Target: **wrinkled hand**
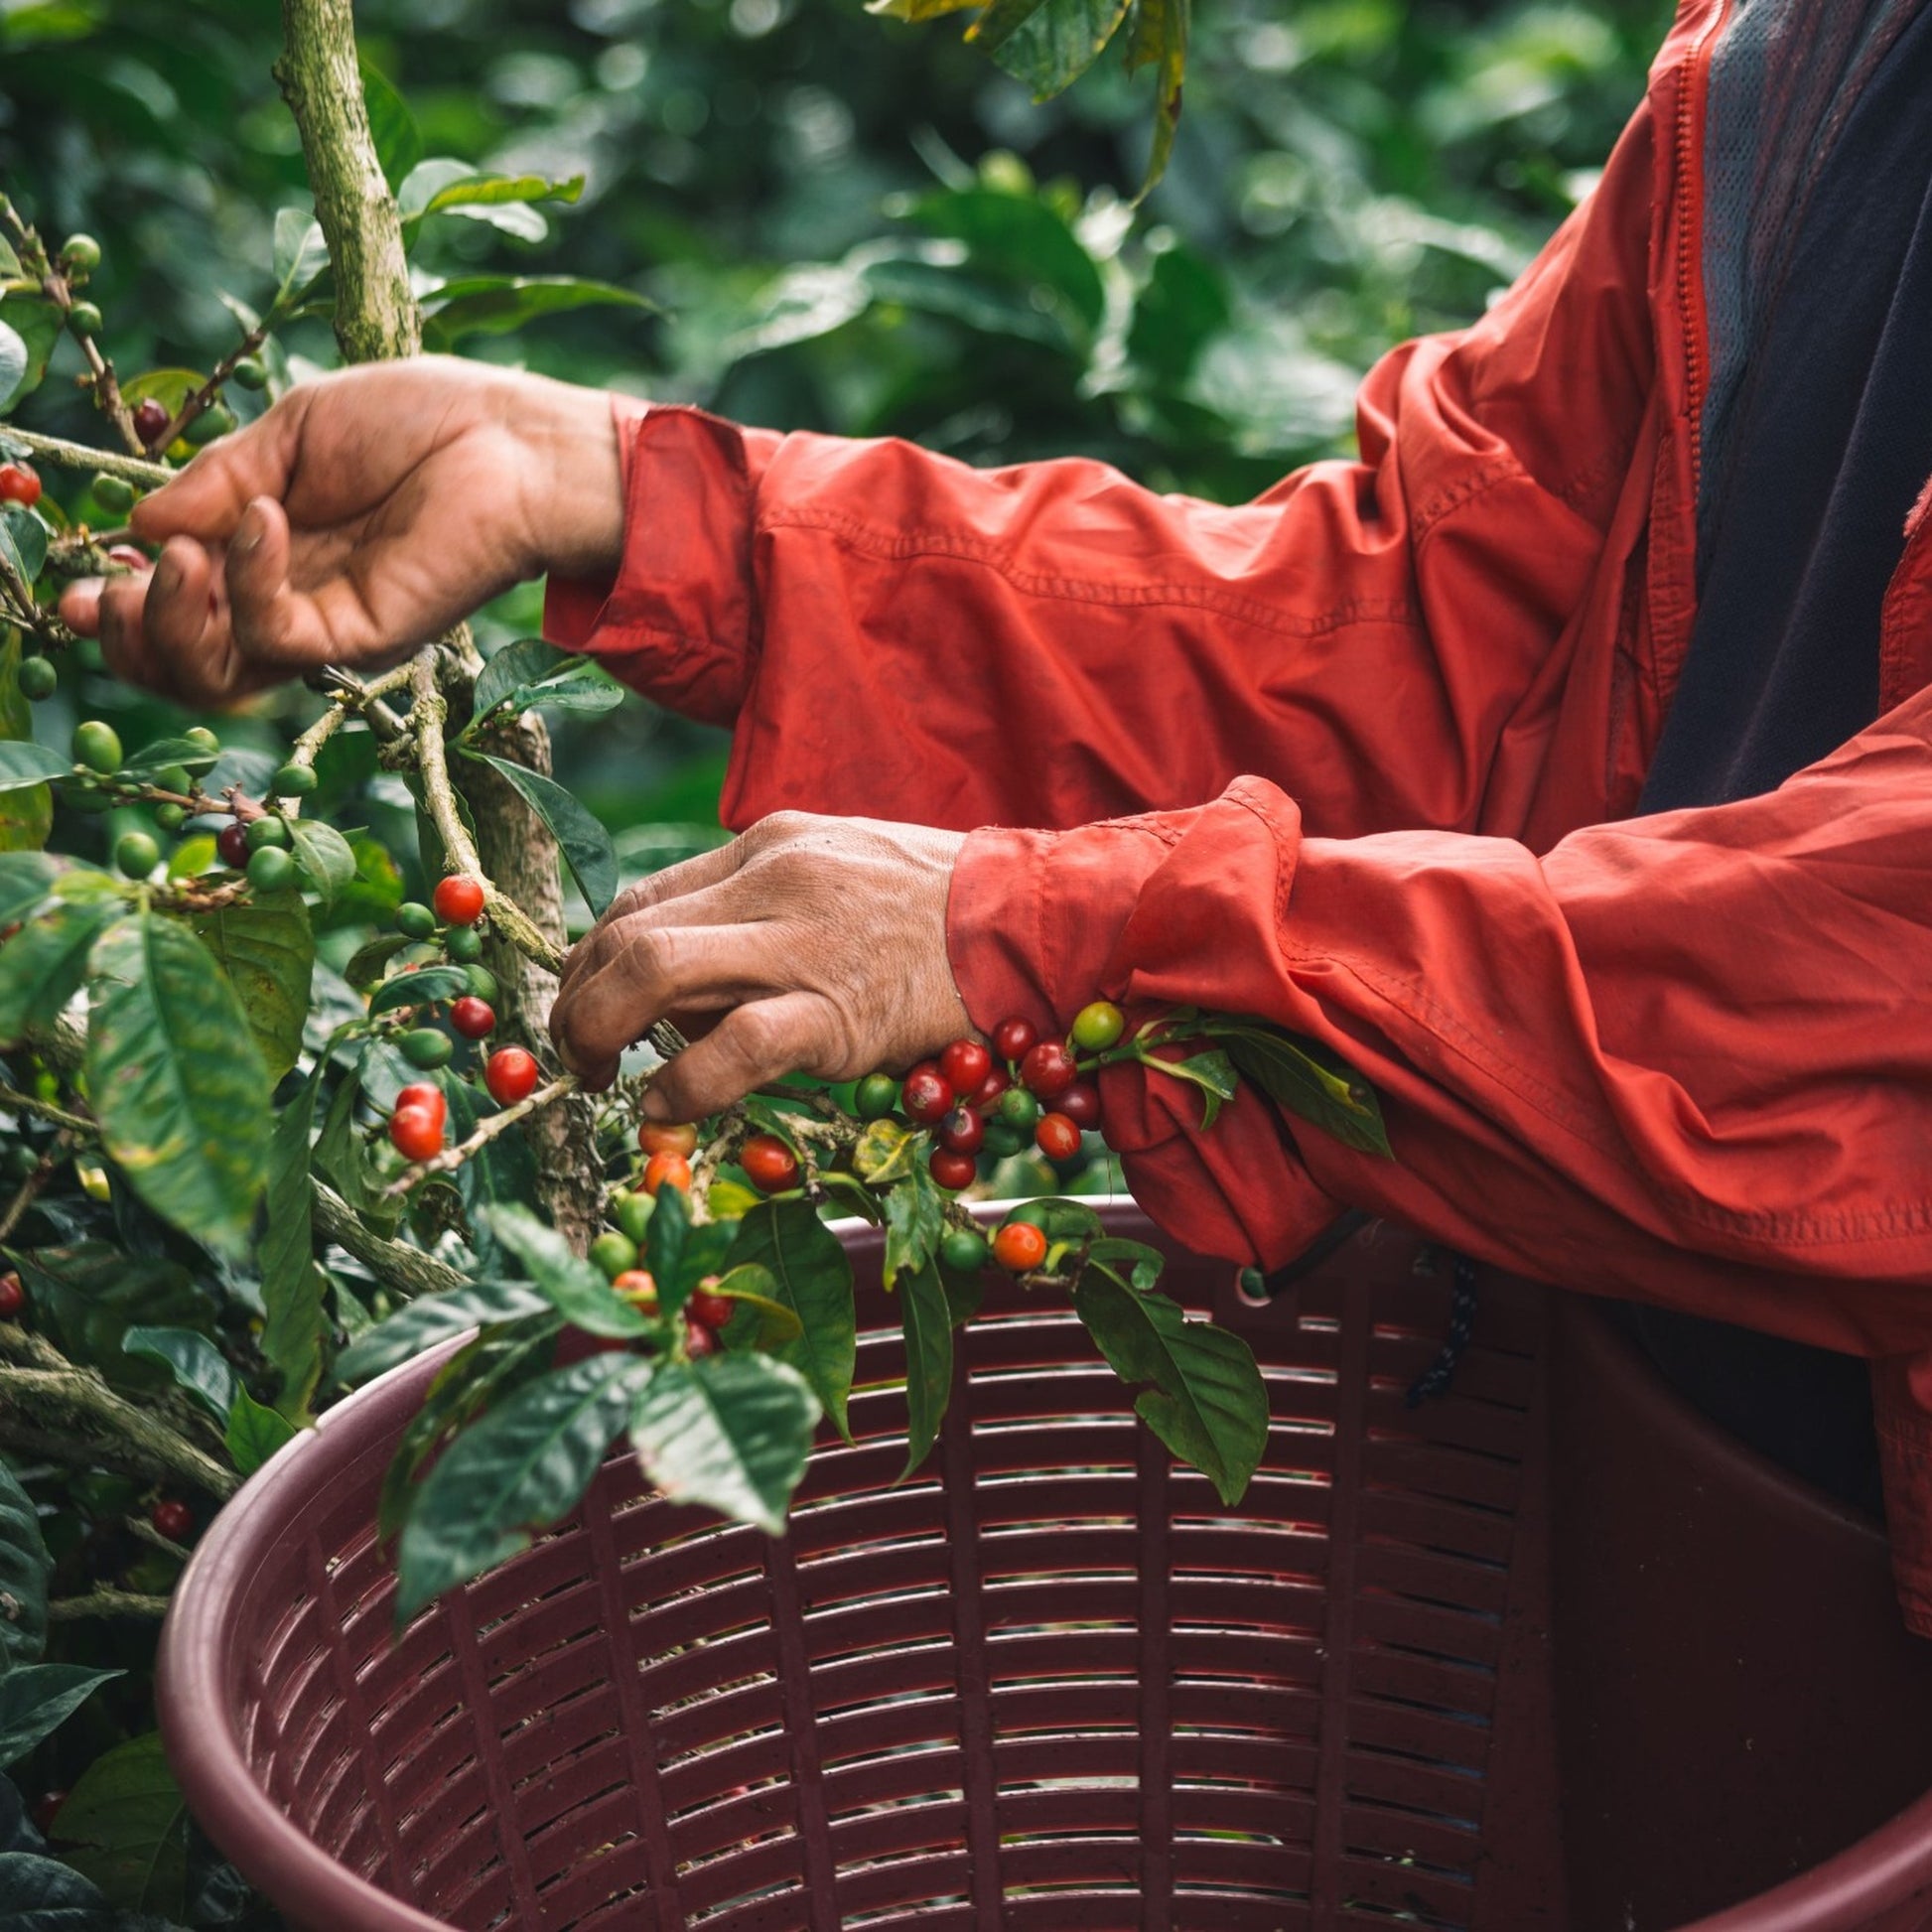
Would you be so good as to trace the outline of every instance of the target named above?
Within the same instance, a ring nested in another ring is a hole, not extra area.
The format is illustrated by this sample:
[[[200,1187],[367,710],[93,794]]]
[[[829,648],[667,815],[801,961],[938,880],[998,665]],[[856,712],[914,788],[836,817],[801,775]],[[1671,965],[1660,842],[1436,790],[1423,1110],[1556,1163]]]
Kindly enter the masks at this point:
[[[327,664],[373,667],[396,661],[516,582],[554,568],[583,571],[614,559],[621,539],[622,482],[617,439],[605,394],[452,358],[429,357],[345,371],[295,388],[256,422],[205,450],[173,481],[137,503],[130,521],[137,537],[164,546],[153,572],[72,584],[62,599],[61,614],[79,632],[98,636],[114,673],[193,706],[220,705]]]
[[[946,944],[946,901],[962,834],[885,822],[785,812],[767,818],[723,849],[666,870],[621,895],[567,959],[550,1026],[561,1057],[595,1091],[612,1083],[621,1051],[661,1018],[722,1013],[725,1017],[653,1078],[643,1110],[658,1120],[700,1120],[790,1071],[840,1080],[909,1063],[972,1032],[950,970]]]

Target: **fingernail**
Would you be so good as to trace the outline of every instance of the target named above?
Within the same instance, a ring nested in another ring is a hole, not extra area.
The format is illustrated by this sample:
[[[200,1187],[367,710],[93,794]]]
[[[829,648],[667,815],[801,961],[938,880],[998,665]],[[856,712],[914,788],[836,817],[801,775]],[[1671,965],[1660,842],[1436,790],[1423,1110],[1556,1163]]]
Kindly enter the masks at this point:
[[[669,1122],[672,1117],[671,1108],[666,1095],[654,1088],[649,1088],[645,1092],[640,1103],[640,1111],[646,1119],[656,1122]]]
[[[233,549],[245,555],[260,545],[264,532],[264,521],[259,511],[252,502],[244,512],[233,540]]]

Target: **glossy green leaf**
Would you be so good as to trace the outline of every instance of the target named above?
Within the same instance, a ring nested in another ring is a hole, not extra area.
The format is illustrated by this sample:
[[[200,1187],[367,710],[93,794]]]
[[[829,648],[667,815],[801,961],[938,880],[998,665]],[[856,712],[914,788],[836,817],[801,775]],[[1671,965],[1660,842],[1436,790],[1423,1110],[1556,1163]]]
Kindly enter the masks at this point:
[[[418,1298],[361,1334],[338,1357],[335,1372],[345,1384],[355,1387],[453,1337],[493,1322],[506,1322],[552,1306],[543,1293],[522,1283],[488,1282]]]
[[[0,791],[41,783],[70,773],[71,761],[48,748],[29,741],[0,739]]]
[[[239,1388],[228,1361],[207,1337],[192,1329],[137,1324],[126,1329],[121,1341],[124,1352],[157,1360],[170,1370],[177,1385],[197,1398],[217,1422],[225,1425]]]
[[[378,985],[388,964],[400,953],[419,943],[400,933],[390,932],[377,935],[357,948],[343,970],[345,979],[355,990],[366,993]]]
[[[31,586],[37,581],[45,567],[49,546],[49,530],[34,511],[20,504],[9,502],[0,506],[0,559]]]
[[[423,142],[414,117],[398,89],[364,57],[358,63],[370,128],[381,173],[393,192],[423,159]]]
[[[237,1255],[245,1248],[266,1179],[270,1083],[240,1001],[206,946],[187,927],[145,910],[110,925],[95,943],[90,961],[93,1002],[87,1048],[88,1089],[107,1150],[150,1208],[210,1246]]]
[[[867,0],[867,13],[894,18],[913,24],[982,5],[984,0]]]
[[[179,736],[171,736],[144,744],[131,754],[122,767],[124,775],[148,778],[170,766],[181,765],[192,774],[207,771],[219,761],[220,751],[208,751],[204,743]]]
[[[513,333],[546,316],[598,306],[622,306],[644,313],[655,313],[656,305],[631,291],[606,283],[564,276],[480,276],[450,281],[423,297],[426,310],[425,341],[432,347],[447,348],[469,335]]]
[[[123,1675],[119,1670],[93,1670],[74,1664],[25,1664],[0,1675],[0,1768],[16,1762],[72,1714],[96,1688]]]
[[[26,342],[8,323],[0,320],[0,411],[4,411],[11,403],[25,380],[31,359]]]
[[[0,861],[14,855],[37,855],[47,843],[53,820],[53,793],[48,784],[31,784],[0,791]],[[34,709],[19,688],[18,672],[28,645],[21,632],[0,625],[0,742],[26,742],[35,738]],[[0,877],[0,902],[10,897],[7,882]],[[8,915],[7,924],[25,915],[25,908]]]
[[[483,1217],[497,1240],[525,1266],[537,1288],[570,1323],[592,1334],[617,1339],[634,1338],[649,1332],[649,1324],[590,1262],[575,1254],[560,1234],[528,1209],[514,1204],[504,1204],[484,1210]]]
[[[1135,1404],[1138,1413],[1176,1456],[1207,1474],[1224,1504],[1232,1505],[1241,1498],[1267,1445],[1268,1393],[1247,1343],[1231,1332],[1201,1320],[1188,1320],[1178,1306],[1157,1293],[1136,1293],[1099,1265],[1085,1269],[1074,1292],[1074,1309],[1115,1371],[1129,1385],[1152,1383]]]
[[[773,1298],[774,1284],[767,1271],[755,1263],[733,1269],[721,1278],[712,1292],[734,1302],[734,1310],[719,1337],[727,1347],[759,1347],[768,1350],[800,1337],[803,1327],[794,1311]]]
[[[1122,1237],[1103,1237],[1090,1242],[1085,1251],[1087,1260],[1108,1263],[1118,1272],[1125,1272],[1129,1285],[1138,1291],[1146,1291],[1156,1286],[1165,1267],[1165,1259],[1159,1250],[1147,1244]]]
[[[688,1364],[666,1363],[648,1374],[629,1416],[630,1435],[647,1477],[671,1500],[706,1506],[779,1536],[788,1502],[804,1470],[821,1408],[802,1377],[784,1362],[759,1353],[725,1353]]]
[[[11,410],[27,398],[44,380],[51,356],[66,333],[63,311],[50,299],[37,293],[10,293],[0,300],[0,320],[26,348],[26,364],[2,407]],[[19,16],[11,16],[8,32],[10,39]]]
[[[370,998],[368,1011],[371,1018],[405,1008],[431,1005],[463,997],[469,985],[466,969],[455,966],[424,966],[396,974],[385,980]]]
[[[116,1916],[96,1885],[68,1864],[32,1853],[18,1852],[0,1855],[0,1932],[118,1932]]]
[[[1199,1088],[1203,1096],[1201,1130],[1205,1132],[1213,1127],[1221,1105],[1233,1097],[1238,1085],[1236,1069],[1228,1053],[1220,1048],[1214,1048],[1177,1060],[1150,1054],[1145,1063],[1164,1077],[1177,1078]]]
[[[324,1304],[324,1280],[314,1258],[311,1143],[325,1065],[320,1062],[276,1119],[270,1146],[265,1217],[258,1254],[264,1310],[260,1351],[279,1376],[276,1408],[293,1421],[303,1420],[322,1372],[328,1321]]]
[[[277,1411],[254,1400],[246,1391],[238,1391],[234,1406],[227,1420],[224,1445],[238,1472],[245,1477],[252,1474],[297,1434],[296,1426]]]
[[[491,766],[514,786],[555,837],[567,865],[592,912],[601,916],[617,894],[619,877],[615,852],[608,831],[571,792],[552,780],[512,761],[474,752],[466,754]]]
[[[530,1143],[521,1131],[498,1135],[463,1164],[452,1175],[471,1225],[478,1232],[478,1251],[484,1264],[494,1272],[502,1266],[501,1259],[483,1217],[485,1210],[499,1203],[526,1201],[535,1197],[536,1171]],[[452,1143],[468,1139],[482,1121],[498,1110],[480,1084],[456,1077],[448,1070],[429,1077],[439,1080],[449,1107],[448,1135]]]
[[[1291,1113],[1323,1130],[1352,1149],[1393,1158],[1377,1094],[1373,1088],[1328,1049],[1306,1037],[1292,1035],[1259,1022],[1214,1023],[1212,1035],[1220,1040],[1235,1068]]]
[[[46,899],[61,870],[55,861],[39,851],[0,851],[0,925],[16,924],[28,918]]]
[[[329,266],[328,247],[320,225],[305,208],[283,207],[276,216],[273,233],[273,272],[279,286],[273,309],[282,311],[306,290]]]
[[[1059,212],[1044,203],[983,187],[962,192],[929,194],[912,208],[912,220],[929,233],[950,236],[964,243],[972,266],[1039,293],[1041,300],[1059,309],[1075,333],[1091,332],[1100,325],[1107,301],[1099,267]]]
[[[929,1259],[899,1279],[899,1302],[906,1357],[906,1396],[908,1416],[908,1456],[900,1479],[910,1475],[927,1456],[941,1428],[949,1397],[953,1369],[952,1312],[936,1264]]]
[[[882,1196],[886,1232],[884,1277],[887,1288],[895,1288],[904,1273],[926,1267],[944,1229],[944,1196],[923,1163],[919,1163]]]
[[[178,1919],[186,1908],[189,1821],[183,1798],[165,1761],[158,1733],[148,1733],[121,1744],[93,1762],[76,1782],[60,1815],[60,1836],[77,1848],[67,1853],[69,1863],[98,1885],[111,1903],[129,1911],[147,1911]]]
[[[316,946],[307,907],[299,892],[291,890],[256,895],[247,902],[239,901],[191,914],[189,924],[220,966],[238,997],[270,1081],[278,1080],[294,1066],[301,1049],[304,1021],[309,1009]]]
[[[51,1328],[59,1345],[70,1358],[97,1369],[118,1388],[150,1393],[169,1386],[173,1373],[147,1358],[128,1354],[122,1344],[131,1325],[183,1328],[212,1334],[215,1309],[185,1269],[170,1260],[134,1256],[106,1240],[90,1239],[56,1247],[16,1251],[13,1257],[32,1295],[37,1322]]]
[[[38,1661],[45,1646],[48,1585],[53,1563],[44,1542],[36,1507],[5,1460],[0,1460],[0,1676],[17,1667]]]
[[[117,900],[59,904],[28,923],[0,949],[0,1041],[18,1040],[30,1028],[51,1026],[79,988],[86,974],[88,959],[97,938],[122,909]]]
[[[473,722],[466,736],[476,731],[490,713],[506,706],[513,714],[535,706],[595,713],[615,708],[623,702],[624,691],[605,674],[593,659],[561,651],[540,639],[519,639],[493,654],[479,677],[474,696]]]
[[[771,1298],[798,1317],[801,1332],[798,1337],[771,1350],[774,1358],[795,1368],[842,1436],[851,1441],[846,1410],[856,1364],[856,1312],[851,1262],[843,1247],[806,1200],[764,1201],[743,1218],[729,1256],[734,1268],[751,1264],[762,1267],[772,1280]]]
[[[355,854],[344,835],[322,820],[306,817],[288,820],[291,848],[305,878],[326,902],[331,902],[356,878]]]
[[[601,1353],[545,1375],[498,1404],[456,1438],[425,1479],[409,1511],[399,1545],[397,1613],[399,1621],[527,1546],[533,1533],[564,1517],[577,1505],[652,1372],[647,1362],[623,1353]]]
[[[1140,194],[1142,199],[1163,178],[1170,161],[1182,106],[1182,91],[1189,36],[1191,0],[1134,0],[1134,18],[1129,37],[1128,65],[1130,71],[1146,66],[1154,68],[1156,88],[1154,136]]]

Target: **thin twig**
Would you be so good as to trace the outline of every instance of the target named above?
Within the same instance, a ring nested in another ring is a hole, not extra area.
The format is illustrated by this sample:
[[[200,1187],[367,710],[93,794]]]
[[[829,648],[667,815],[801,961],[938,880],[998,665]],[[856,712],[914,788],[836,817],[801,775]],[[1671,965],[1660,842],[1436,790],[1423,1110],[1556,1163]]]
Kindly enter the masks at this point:
[[[123,1518],[124,1527],[134,1537],[165,1554],[185,1562],[191,1553],[185,1548],[155,1529],[150,1521],[137,1516],[128,1515]]]
[[[165,451],[201,416],[215,402],[239,362],[256,353],[266,339],[268,332],[266,323],[259,323],[216,363],[207,378],[186,398],[174,416],[149,447]]]
[[[454,1171],[522,1119],[578,1090],[578,1076],[565,1073],[517,1103],[482,1120],[466,1140],[404,1170],[384,1190],[385,1198],[404,1195],[433,1173]]]
[[[0,1244],[10,1238],[33,1203],[66,1159],[76,1137],[72,1130],[63,1129],[21,1183],[0,1219]]]
[[[54,1104],[20,1092],[0,1082],[0,1110],[30,1113],[49,1120],[71,1131],[91,1135],[97,1131],[96,1125],[91,1119],[71,1113]]]
[[[47,1605],[47,1618],[50,1623],[69,1622],[94,1617],[124,1616],[151,1619],[165,1618],[170,1607],[170,1598],[163,1595],[129,1592],[98,1585],[84,1596],[52,1599]]]
[[[180,473],[137,454],[125,456],[21,428],[9,423],[0,428],[0,439],[25,447],[33,455],[61,467],[86,470],[112,476],[142,488],[157,488]]]

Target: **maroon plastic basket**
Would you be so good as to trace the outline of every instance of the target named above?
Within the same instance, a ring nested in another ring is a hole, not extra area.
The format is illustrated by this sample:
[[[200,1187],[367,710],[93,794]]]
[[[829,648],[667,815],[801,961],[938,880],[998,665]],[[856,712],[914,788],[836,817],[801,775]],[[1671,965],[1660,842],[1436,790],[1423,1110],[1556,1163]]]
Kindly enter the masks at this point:
[[[214,1524],[184,1579],[162,1643],[161,1724],[194,1814],[252,1879],[309,1932],[434,1932],[434,1928],[1193,1928],[1209,1932],[1384,1925],[1645,1932],[1780,1887],[1708,1923],[1726,1932],[1895,1932],[1932,1923],[1932,1800],[1853,1843],[1932,1784],[1932,1662],[1898,1629],[1879,1536],[1730,1447],[1675,1402],[1581,1303],[1485,1275],[1475,1336],[1447,1399],[1411,1412],[1402,1395],[1441,1343],[1449,1270],[1409,1237],[1371,1227],[1272,1308],[1240,1306],[1227,1267],[1175,1255],[1168,1289],[1248,1333],[1269,1381],[1274,1420],[1264,1468],[1236,1511],[1166,1456],[1063,1307],[1004,1286],[962,1340],[949,1429],[927,1466],[906,1483],[897,1328],[862,1332],[851,1447],[823,1438],[783,1542],[656,1499],[622,1458],[606,1467],[580,1519],[390,1637],[391,1577],[371,1538],[377,1481],[440,1354],[384,1377],[280,1454]],[[890,1321],[874,1237],[857,1236],[863,1318]]]

